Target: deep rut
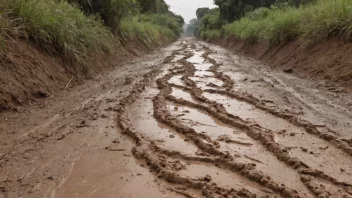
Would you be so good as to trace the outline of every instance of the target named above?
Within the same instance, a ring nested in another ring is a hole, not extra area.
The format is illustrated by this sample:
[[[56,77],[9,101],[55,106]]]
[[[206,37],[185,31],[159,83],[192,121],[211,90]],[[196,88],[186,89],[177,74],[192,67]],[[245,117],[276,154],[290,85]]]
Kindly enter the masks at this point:
[[[351,175],[352,171],[352,148],[351,141],[340,139],[335,136],[321,131],[320,127],[300,118],[296,113],[279,107],[274,104],[268,105],[268,101],[263,98],[259,99],[248,93],[241,92],[234,89],[235,83],[231,77],[218,70],[223,65],[211,55],[217,53],[206,46],[186,40],[182,42],[179,49],[173,52],[171,56],[165,59],[163,71],[153,70],[144,76],[144,80],[137,84],[128,96],[122,100],[116,110],[118,114],[118,124],[124,134],[133,139],[136,144],[132,151],[134,157],[143,161],[150,170],[158,178],[174,184],[174,187],[169,189],[186,197],[346,197],[352,197]],[[251,119],[245,118],[246,114],[252,115]]]

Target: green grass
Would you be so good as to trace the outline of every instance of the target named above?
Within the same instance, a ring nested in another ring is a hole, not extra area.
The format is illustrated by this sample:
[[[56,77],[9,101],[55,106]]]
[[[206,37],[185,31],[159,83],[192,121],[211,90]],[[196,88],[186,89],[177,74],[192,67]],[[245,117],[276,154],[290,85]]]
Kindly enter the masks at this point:
[[[139,16],[138,15],[138,20],[142,22],[149,22],[155,25],[157,25],[162,27],[166,27],[173,31],[174,34],[178,36],[179,36],[182,31],[182,27],[174,17],[163,14],[144,14]]]
[[[221,38],[222,36],[222,34],[220,30],[216,30],[212,29],[214,30],[206,30],[201,33],[201,38],[207,40],[217,40]]]
[[[11,17],[15,18],[21,29],[27,38],[40,44],[47,51],[62,55],[83,64],[90,53],[103,53],[112,51],[115,47],[115,39],[112,33],[118,31],[117,35],[121,35],[125,38],[141,41],[147,46],[160,44],[176,40],[180,35],[182,29],[182,25],[177,17],[172,15],[160,14],[152,14],[134,15],[132,18],[132,12],[127,12],[126,16],[122,16],[116,21],[120,21],[116,29],[110,29],[103,23],[99,17],[92,15],[88,15],[81,10],[80,7],[76,7],[65,0],[0,0],[0,36],[0,44],[6,41],[4,37],[7,26],[10,19],[4,18],[2,13],[10,13]],[[111,4],[115,9],[118,4]],[[117,7],[121,10],[123,8]]]
[[[302,16],[302,24],[301,26],[304,33],[303,35],[306,39],[311,40],[319,40],[334,37],[348,41],[352,41],[352,0],[320,0],[317,5],[308,7],[308,11]]]
[[[179,24],[177,27],[177,32],[173,25],[177,22],[171,20],[174,19],[160,19],[159,16],[151,15],[141,15],[135,17],[132,19],[126,19],[122,21],[120,29],[121,33],[125,39],[137,39],[143,42],[146,46],[153,45],[159,45],[163,43],[168,42],[175,40],[179,37],[180,33]]]
[[[281,42],[286,42],[294,39],[298,36],[302,34],[300,26],[301,14],[301,10],[293,8],[289,8],[284,10],[278,10],[270,11],[263,17],[244,17],[239,20],[232,23],[228,24],[223,27],[225,36],[234,36],[251,43],[262,41],[272,44],[277,44]]]
[[[75,60],[81,62],[87,57],[90,52],[104,52],[112,50],[113,46],[113,37],[110,31],[94,16],[87,16],[81,12],[78,8],[74,7],[65,1],[41,0],[12,0],[8,2],[8,9],[12,11],[15,16],[20,18],[30,38],[41,44],[46,50],[57,52]]]
[[[308,42],[331,38],[338,38],[348,41],[352,41],[352,0],[320,0],[316,3],[298,8],[271,9],[262,8],[253,12],[248,13],[239,20],[233,22],[222,27],[221,33],[221,38],[230,37],[235,37],[251,43],[264,42],[274,45],[290,41],[300,37],[304,38]],[[211,32],[211,30],[206,30],[202,35],[205,39],[214,38],[219,38],[218,33],[214,36]]]

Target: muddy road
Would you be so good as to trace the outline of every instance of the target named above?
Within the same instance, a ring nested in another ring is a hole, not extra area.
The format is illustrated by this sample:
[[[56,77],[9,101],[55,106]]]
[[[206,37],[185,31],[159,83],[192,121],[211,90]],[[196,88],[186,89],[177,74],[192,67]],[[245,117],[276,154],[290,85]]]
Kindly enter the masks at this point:
[[[301,79],[279,71],[274,71],[257,61],[238,55],[216,46],[190,39],[182,39],[167,48],[124,64],[93,79],[82,85],[24,108],[15,113],[1,114],[0,165],[0,197],[122,197],[227,197],[352,197],[352,95],[337,87],[326,87],[319,82]]]

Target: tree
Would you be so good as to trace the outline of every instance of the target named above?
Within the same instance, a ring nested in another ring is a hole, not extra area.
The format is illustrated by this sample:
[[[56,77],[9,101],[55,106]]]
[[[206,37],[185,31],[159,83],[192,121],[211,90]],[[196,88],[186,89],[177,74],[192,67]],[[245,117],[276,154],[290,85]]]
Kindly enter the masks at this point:
[[[70,3],[78,4],[83,12],[87,14],[95,14],[100,16],[104,23],[114,31],[118,29],[119,24],[122,19],[131,15],[137,12],[138,12],[138,2],[135,0],[69,0]]]
[[[275,0],[214,0],[214,4],[218,6],[219,6],[221,18],[226,21],[231,22],[238,19],[246,13],[254,10],[260,7],[269,7],[277,1]]]
[[[188,25],[187,26],[185,33],[188,36],[194,36],[195,34],[196,29],[199,24],[199,20],[195,18],[190,20]]]
[[[197,19],[200,20],[207,14],[209,13],[210,9],[206,7],[202,8],[198,8],[196,12]]]

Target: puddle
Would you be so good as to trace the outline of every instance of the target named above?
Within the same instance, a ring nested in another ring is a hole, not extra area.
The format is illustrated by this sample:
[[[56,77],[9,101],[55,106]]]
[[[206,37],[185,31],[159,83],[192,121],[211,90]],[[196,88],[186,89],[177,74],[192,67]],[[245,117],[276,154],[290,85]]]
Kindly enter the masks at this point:
[[[215,89],[220,88],[222,87],[224,83],[221,81],[213,77],[209,76],[205,77],[190,77],[190,79],[194,81],[197,85],[197,87],[198,87],[204,90],[207,89]]]
[[[180,75],[176,75],[178,76],[174,76],[167,82],[182,86],[185,86],[185,83],[184,85],[182,78],[181,80],[182,76]]]
[[[189,176],[193,178],[203,178],[207,175],[211,176],[212,181],[216,183],[221,187],[224,187],[229,189],[233,188],[237,190],[246,189],[250,191],[250,192],[260,196],[261,195],[265,195],[264,190],[269,191],[271,191],[270,190],[252,181],[251,181],[244,177],[239,174],[233,172],[229,170],[223,170],[216,167],[207,165],[202,163],[192,163],[191,165],[187,166],[187,170],[182,170],[179,172],[181,175],[185,175]],[[268,194],[271,195],[275,195],[273,194]]]
[[[142,96],[143,99],[140,100],[132,106],[129,110],[130,120],[132,121],[133,125],[137,131],[144,135],[144,136],[150,140],[158,142],[166,148],[172,150],[174,150],[191,155],[194,155],[197,150],[197,147],[189,143],[184,141],[184,137],[167,126],[156,121],[153,115],[153,110],[152,97],[156,94],[151,94],[159,91],[156,89],[148,89]]]
[[[195,77],[212,77],[215,75],[211,72],[207,71],[203,71],[197,70],[195,73]]]
[[[173,87],[172,86],[172,91],[171,95],[176,97],[177,98],[183,99],[191,102],[198,103],[192,98],[191,94],[181,89],[180,89]]]
[[[276,134],[276,142],[280,144],[283,147],[289,148],[291,155],[296,157],[311,167],[322,171],[328,175],[343,181],[348,182],[352,181],[352,157],[325,141],[313,135],[307,133],[304,129],[295,126],[283,119],[274,116],[259,109],[257,109],[253,106],[247,103],[216,94],[204,93],[204,96],[209,99],[215,100],[220,103],[223,104],[227,111],[232,114],[241,117],[242,119],[252,121],[265,128],[273,130]],[[279,132],[285,130],[285,133]]]
[[[194,55],[186,60],[189,62],[195,64],[199,64],[205,62],[205,60],[202,56],[204,52],[202,51],[198,52],[200,51],[193,51],[193,50],[191,51],[195,54]]]
[[[221,122],[202,112],[192,108],[174,105],[170,105],[170,109],[173,109],[172,113],[175,115],[184,115],[179,118],[183,119],[185,125],[193,128],[199,132],[205,132],[212,140],[216,140],[223,135],[227,135],[231,139],[243,143],[249,143],[253,145],[247,145],[232,143],[219,142],[221,146],[219,150],[226,152],[226,151],[236,157],[236,161],[243,163],[253,163],[257,164],[258,169],[270,176],[276,181],[284,184],[304,193],[309,194],[308,190],[300,181],[299,174],[280,161],[262,145],[248,137],[245,133],[232,128],[225,125]],[[176,106],[178,110],[174,110]],[[276,173],[280,172],[280,174]],[[182,113],[187,112],[189,113]]]

